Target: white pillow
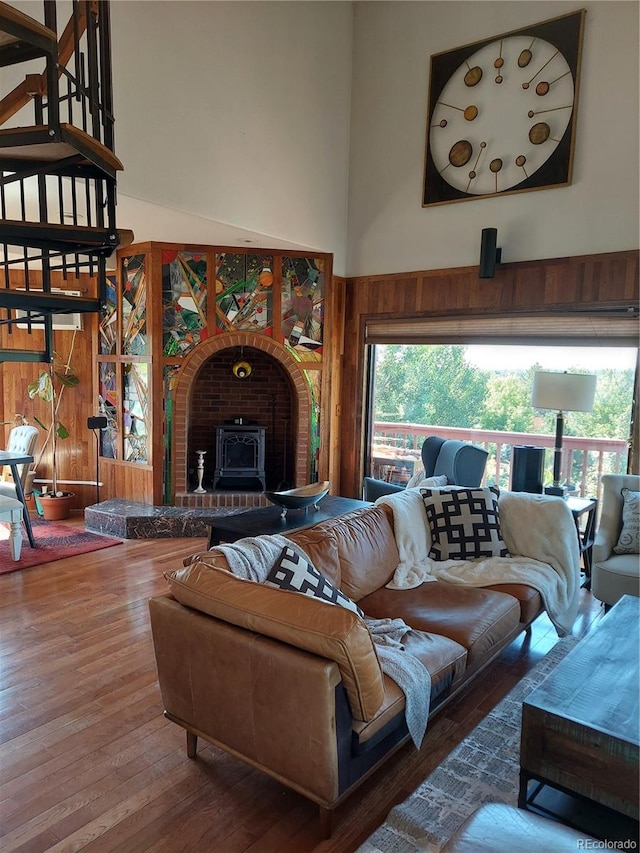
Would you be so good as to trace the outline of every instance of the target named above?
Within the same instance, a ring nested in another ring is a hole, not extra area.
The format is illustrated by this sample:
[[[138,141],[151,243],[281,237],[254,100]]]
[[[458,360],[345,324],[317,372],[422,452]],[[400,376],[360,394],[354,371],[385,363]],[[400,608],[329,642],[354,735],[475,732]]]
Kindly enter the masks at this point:
[[[448,482],[446,475],[441,475],[425,478],[425,474],[424,469],[420,469],[410,478],[407,484],[407,488],[417,488],[421,487],[434,488],[446,486]]]

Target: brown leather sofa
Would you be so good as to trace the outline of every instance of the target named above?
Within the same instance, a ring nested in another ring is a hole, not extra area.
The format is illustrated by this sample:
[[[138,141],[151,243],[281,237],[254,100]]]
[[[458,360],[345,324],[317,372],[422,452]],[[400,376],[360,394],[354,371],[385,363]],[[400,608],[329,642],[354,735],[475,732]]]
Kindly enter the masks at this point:
[[[170,592],[149,602],[159,680],[166,716],[187,731],[187,753],[194,759],[199,736],[296,790],[319,805],[324,834],[329,834],[334,807],[410,738],[404,717],[405,697],[399,687],[383,673],[367,626],[356,613],[306,596],[243,580],[229,573],[224,556],[213,548],[205,558],[167,575]],[[407,649],[424,663],[431,676],[430,717],[442,709],[542,612],[543,606],[539,592],[520,583],[483,588],[463,587],[436,581],[411,590],[385,589],[399,561],[391,512],[387,506],[368,507],[289,535],[333,583],[354,599],[370,618],[399,617],[414,629],[403,640]]]

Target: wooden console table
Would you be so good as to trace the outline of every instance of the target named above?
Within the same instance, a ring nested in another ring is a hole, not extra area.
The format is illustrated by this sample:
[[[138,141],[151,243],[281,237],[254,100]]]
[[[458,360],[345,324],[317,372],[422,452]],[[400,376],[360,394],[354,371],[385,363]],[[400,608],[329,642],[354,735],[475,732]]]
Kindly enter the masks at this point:
[[[639,669],[640,599],[627,594],[523,702],[521,743],[519,807],[535,809],[535,798],[544,785],[601,805],[638,822],[639,816],[640,698]]]
[[[370,506],[369,502],[338,496],[327,495],[319,502],[317,511],[312,506],[306,510],[289,510],[285,519],[281,518],[282,509],[277,506],[261,508],[232,515],[213,518],[205,521],[210,530],[209,549],[223,542],[232,543],[241,538],[260,535],[269,535],[280,534],[312,526],[322,521],[333,518],[363,507]]]

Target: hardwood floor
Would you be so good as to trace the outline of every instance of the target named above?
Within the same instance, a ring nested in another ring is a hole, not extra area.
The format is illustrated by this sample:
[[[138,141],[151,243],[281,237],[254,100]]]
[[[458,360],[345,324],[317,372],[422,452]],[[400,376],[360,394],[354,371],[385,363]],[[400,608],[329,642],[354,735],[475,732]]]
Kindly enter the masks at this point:
[[[198,761],[187,760],[183,731],[164,719],[156,677],[147,608],[147,599],[166,590],[163,572],[180,567],[184,556],[206,548],[206,539],[127,540],[116,547],[0,576],[0,848],[4,853],[50,851],[89,851],[93,853],[167,853],[220,851],[224,853],[347,853],[356,849],[381,822],[394,804],[403,800],[558,639],[546,616],[536,621],[530,637],[516,640],[473,686],[430,724],[423,748],[417,753],[409,744],[337,810],[332,839],[320,839],[315,806],[294,793],[200,740]],[[583,636],[603,612],[584,589],[574,634]],[[72,522],[82,526],[82,515]]]

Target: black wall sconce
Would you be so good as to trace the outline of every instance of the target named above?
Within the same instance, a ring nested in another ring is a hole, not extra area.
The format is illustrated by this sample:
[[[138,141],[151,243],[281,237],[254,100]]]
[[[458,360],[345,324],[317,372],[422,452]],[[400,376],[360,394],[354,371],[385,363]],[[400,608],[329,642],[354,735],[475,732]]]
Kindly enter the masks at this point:
[[[497,228],[484,228],[481,234],[481,244],[479,268],[479,278],[484,279],[494,278],[496,265],[501,262],[501,248],[497,248]]]

